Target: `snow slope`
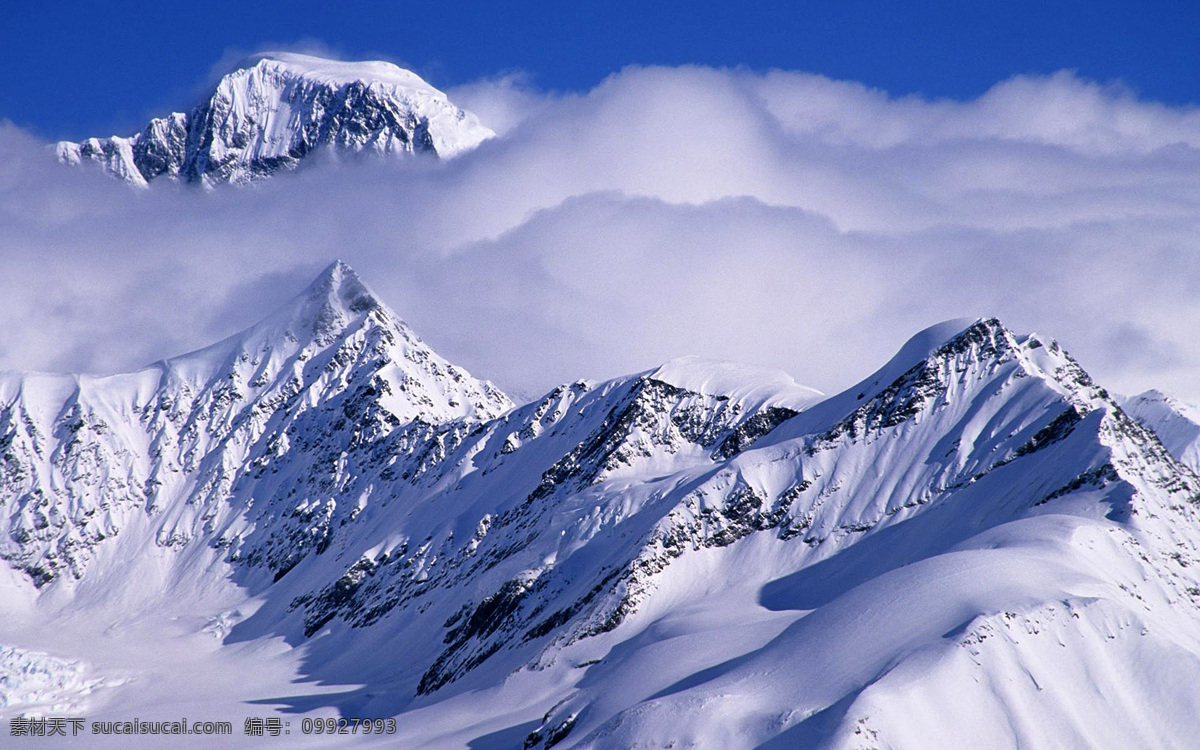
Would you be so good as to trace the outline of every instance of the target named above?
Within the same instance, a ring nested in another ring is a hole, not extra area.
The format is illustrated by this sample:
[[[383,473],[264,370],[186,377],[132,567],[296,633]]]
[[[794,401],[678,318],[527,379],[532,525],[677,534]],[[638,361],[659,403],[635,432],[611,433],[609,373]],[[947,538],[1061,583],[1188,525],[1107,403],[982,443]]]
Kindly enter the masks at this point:
[[[1167,449],[1180,461],[1194,470],[1200,472],[1200,409],[1190,404],[1156,390],[1151,390],[1122,400],[1122,407],[1133,417],[1157,434]]]
[[[996,320],[955,321],[921,332],[878,372],[828,399],[777,372],[689,357],[609,382],[576,381],[521,406],[434,354],[342,264],[335,264],[290,305],[248,331],[196,353],[113,378],[10,374],[0,379],[1,553],[8,564],[0,638],[15,665],[43,658],[46,674],[13,694],[45,696],[100,716],[247,715],[396,717],[396,736],[348,738],[350,744],[449,748],[806,747],[1188,747],[1200,727],[1200,582],[1196,573],[1199,479],[1050,339],[1013,334]],[[28,697],[0,709],[10,717],[41,705]],[[234,658],[251,670],[243,680],[228,676]],[[188,678],[162,664],[188,664]]]
[[[445,95],[413,73],[386,62],[341,62],[292,53],[263,53],[245,59],[219,81],[206,98],[189,111],[153,119],[142,132],[129,137],[91,138],[79,143],[61,141],[55,148],[60,161],[67,164],[96,163],[117,177],[140,187],[159,177],[206,184],[245,183],[297,166],[303,159],[321,150],[348,153],[400,154],[423,153],[449,157],[471,149],[494,134],[473,115],[454,106]]]

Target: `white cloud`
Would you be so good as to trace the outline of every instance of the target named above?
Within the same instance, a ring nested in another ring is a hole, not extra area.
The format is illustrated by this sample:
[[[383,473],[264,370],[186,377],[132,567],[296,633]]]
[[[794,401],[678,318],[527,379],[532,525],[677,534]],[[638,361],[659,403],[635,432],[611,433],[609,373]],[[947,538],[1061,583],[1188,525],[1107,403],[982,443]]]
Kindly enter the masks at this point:
[[[529,119],[541,117],[546,109],[567,97],[560,94],[553,94],[538,90],[529,74],[522,71],[513,71],[502,75],[452,88],[446,92],[451,101],[475,114],[495,132],[502,136],[511,132],[516,126]]]
[[[800,73],[630,68],[580,95],[542,94],[517,75],[481,82],[450,92],[503,134],[473,153],[438,165],[420,161],[312,169],[247,190],[128,189],[87,172],[54,166],[43,146],[11,126],[0,127],[0,312],[0,367],[113,371],[196,347],[246,325],[294,292],[334,256],[350,261],[393,307],[446,356],[530,395],[564,379],[615,375],[689,352],[784,367],[804,382],[832,391],[864,375],[917,329],[945,318],[996,313],[1012,327],[1058,337],[1106,386],[1126,392],[1156,386],[1199,399],[1200,294],[1200,113],[1141,101],[1121,87],[1081,81],[1070,74],[1014,78],[967,103],[895,97],[858,85]]]

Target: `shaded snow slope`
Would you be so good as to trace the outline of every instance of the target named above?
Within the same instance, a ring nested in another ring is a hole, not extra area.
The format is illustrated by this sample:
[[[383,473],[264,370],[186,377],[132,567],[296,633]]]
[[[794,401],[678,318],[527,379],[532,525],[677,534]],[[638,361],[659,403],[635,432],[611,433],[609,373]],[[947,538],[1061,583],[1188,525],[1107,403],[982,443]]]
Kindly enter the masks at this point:
[[[0,642],[89,664],[87,628],[171,632],[170,650],[203,642],[197,664],[244,652],[265,665],[255,682],[230,691],[225,712],[245,716],[248,697],[304,715],[396,716],[399,733],[377,745],[427,747],[1185,747],[1200,727],[1193,685],[1200,676],[1200,592],[1197,501],[1200,481],[1052,340],[1015,334],[993,319],[956,321],[921,332],[875,375],[828,399],[776,372],[689,357],[613,381],[568,383],[521,407],[434,354],[343,265],[334,263],[305,293],[251,330],[195,353],[115,378],[27,375],[0,379],[0,449],[7,601],[22,625],[0,626]],[[121,684],[96,683],[96,697],[110,712],[145,707],[145,661],[131,655],[124,672],[102,659]],[[77,639],[36,636],[40,622]],[[204,694],[219,701],[220,679]]]
[[[297,166],[302,159],[320,150],[391,155],[419,153],[450,157],[470,149],[493,135],[475,116],[456,107],[444,95],[413,73],[386,62],[342,62],[291,53],[263,53],[243,60],[192,110],[152,120],[141,133],[128,137],[93,138],[77,143],[62,141],[55,147],[59,160],[67,164],[96,163],[114,175],[140,187],[159,177],[207,184],[248,182]]]

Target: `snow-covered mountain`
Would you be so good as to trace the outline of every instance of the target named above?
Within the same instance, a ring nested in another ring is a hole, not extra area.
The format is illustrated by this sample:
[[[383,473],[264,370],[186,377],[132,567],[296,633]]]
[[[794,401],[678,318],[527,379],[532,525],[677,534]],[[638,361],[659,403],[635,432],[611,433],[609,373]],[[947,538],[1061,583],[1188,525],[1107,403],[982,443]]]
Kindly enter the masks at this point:
[[[182,705],[214,717],[264,715],[274,707],[310,716],[397,717],[396,735],[351,738],[383,747],[1187,747],[1200,728],[1200,512],[1200,481],[1051,339],[1014,334],[995,320],[957,321],[922,331],[877,373],[829,399],[775,371],[688,358],[607,382],[570,382],[521,407],[432,352],[343,264],[335,264],[290,305],[248,331],[196,353],[112,378],[11,374],[0,379],[0,553],[12,569],[0,581],[0,663],[18,674],[0,689],[0,712],[9,715],[65,705],[93,715],[130,716]],[[256,669],[236,683],[220,681],[229,653]],[[185,680],[160,664],[192,664]]]
[[[55,147],[59,160],[67,164],[96,163],[119,178],[141,187],[160,177],[204,184],[249,182],[296,166],[304,158],[321,151],[386,154],[426,154],[449,157],[473,148],[494,134],[473,115],[453,105],[444,94],[413,73],[386,62],[341,62],[292,53],[264,53],[245,59],[219,81],[208,95],[190,111],[153,119],[140,133],[127,137],[91,138],[79,143],[62,141]]]
[[[0,555],[41,585],[64,575],[80,579],[100,543],[118,536],[133,515],[156,518],[155,544],[184,545],[197,538],[222,548],[237,541],[228,556],[264,560],[278,571],[312,547],[326,543],[327,525],[341,499],[338,484],[358,470],[344,464],[346,450],[370,446],[402,425],[415,435],[442,423],[493,418],[513,406],[502,392],[443,360],[417,337],[365,287],[350,268],[336,262],[290,304],[247,331],[202,350],[156,364],[134,373],[109,377],[44,375],[0,376],[0,444],[3,448],[5,517],[0,520]],[[300,457],[285,475],[310,493],[308,516],[326,519],[306,524],[300,537],[261,539],[253,550],[244,549],[241,535],[248,518],[280,512],[260,502],[278,492],[279,456]]]

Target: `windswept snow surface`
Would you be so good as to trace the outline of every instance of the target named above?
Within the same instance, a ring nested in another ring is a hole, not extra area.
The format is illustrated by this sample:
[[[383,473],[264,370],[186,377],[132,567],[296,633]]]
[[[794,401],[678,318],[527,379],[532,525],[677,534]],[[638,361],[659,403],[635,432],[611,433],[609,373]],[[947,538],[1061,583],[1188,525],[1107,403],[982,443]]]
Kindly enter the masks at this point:
[[[277,717],[292,723],[287,745],[329,746],[328,738],[297,734],[303,717],[395,717],[396,735],[338,737],[347,745],[437,748],[662,748],[1190,747],[1200,732],[1200,591],[1196,474],[1180,461],[1189,434],[1180,421],[1164,447],[1148,400],[1126,400],[1136,420],[1051,339],[1015,334],[993,319],[955,321],[925,330],[878,371],[844,392],[827,398],[777,372],[689,357],[613,381],[568,383],[523,406],[436,355],[343,264],[337,262],[290,304],[248,331],[195,353],[119,376],[0,375],[0,554],[7,563],[0,606],[0,714],[85,715],[91,720],[188,718],[233,721],[236,745],[274,742],[240,735],[245,717]]]
[[[67,164],[94,163],[131,184],[142,186],[159,177],[208,184],[250,182],[297,166],[301,160],[319,151],[386,155],[424,153],[449,158],[474,147],[495,134],[414,73],[385,62],[341,62],[301,54],[267,52],[244,59],[223,77],[206,97],[190,111],[153,119],[141,133],[128,137],[91,138],[79,143],[63,141],[56,145],[58,160]]]

